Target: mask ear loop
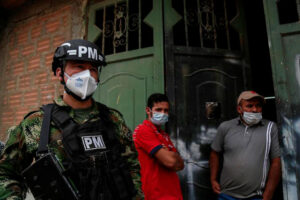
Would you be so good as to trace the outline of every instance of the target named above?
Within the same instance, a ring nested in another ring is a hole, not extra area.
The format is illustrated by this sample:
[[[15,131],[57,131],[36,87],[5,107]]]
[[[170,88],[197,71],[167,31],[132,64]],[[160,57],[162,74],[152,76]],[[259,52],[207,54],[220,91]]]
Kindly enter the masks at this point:
[[[244,113],[242,109],[242,106],[240,105],[238,106],[240,111],[239,114],[239,118],[243,121],[244,121],[243,117]]]

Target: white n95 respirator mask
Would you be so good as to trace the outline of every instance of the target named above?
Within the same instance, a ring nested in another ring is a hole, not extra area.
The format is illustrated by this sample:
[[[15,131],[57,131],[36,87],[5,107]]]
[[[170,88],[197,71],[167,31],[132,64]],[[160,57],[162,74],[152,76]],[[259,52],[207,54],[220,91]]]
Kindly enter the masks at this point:
[[[98,84],[98,83],[91,75],[89,70],[84,70],[84,71],[77,73],[76,73],[71,76],[65,73],[64,74],[68,79],[66,83],[66,87],[72,92],[83,100],[87,97],[93,94],[97,88]]]

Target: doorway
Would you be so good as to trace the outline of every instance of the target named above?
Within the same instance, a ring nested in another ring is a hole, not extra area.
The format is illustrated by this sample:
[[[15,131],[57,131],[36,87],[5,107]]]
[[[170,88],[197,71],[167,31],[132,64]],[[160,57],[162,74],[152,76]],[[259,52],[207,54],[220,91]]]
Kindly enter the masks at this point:
[[[263,117],[273,121],[277,123],[276,106],[273,81],[272,76],[272,72],[270,56],[265,19],[265,17],[263,5],[263,1],[257,1],[245,0],[245,13],[247,28],[249,48],[249,54],[251,70],[251,80],[252,89],[262,95],[266,97],[266,103],[263,109]],[[273,200],[283,200],[282,183],[280,182],[273,197]]]
[[[108,65],[102,72],[101,89],[95,93],[95,99],[121,111],[128,125],[132,129],[144,119],[144,109],[147,97],[154,92],[166,92],[170,99],[171,109],[169,132],[177,148],[185,159],[186,168],[180,174],[185,199],[192,200],[196,199],[211,200],[215,198],[209,183],[209,167],[208,158],[210,150],[210,144],[220,123],[236,116],[236,99],[240,92],[247,89],[252,89],[268,98],[263,114],[265,118],[276,121],[276,113],[273,84],[263,6],[262,1],[240,0],[155,0],[146,2],[137,0],[111,1],[107,0],[91,5],[89,15],[88,39],[98,42],[106,54]],[[207,114],[207,106],[216,112]]]
[[[185,158],[186,167],[180,174],[184,199],[194,200],[195,199],[208,200],[216,199],[209,184],[209,165],[208,160],[210,149],[210,144],[215,136],[218,125],[223,121],[236,117],[236,99],[242,90],[254,90],[267,98],[263,113],[264,118],[277,122],[275,99],[270,58],[264,12],[263,1],[235,1],[227,0],[219,1],[213,0],[205,1],[193,0],[185,1],[165,0],[164,5],[165,62],[166,72],[165,78],[166,86],[166,91],[171,101],[171,109],[173,113],[169,129],[178,149]],[[273,198],[279,200],[283,199],[281,185]],[[209,105],[215,112],[210,115],[206,112]]]
[[[245,0],[245,14],[247,27],[249,50],[249,54],[251,70],[251,79],[250,79],[252,87],[248,88],[251,89],[266,97],[266,103],[263,110],[263,114],[264,118],[271,120],[275,122],[277,121],[275,99],[273,82],[272,75],[270,55],[268,44],[267,32],[266,27],[264,12],[263,3],[262,1],[257,1]]]

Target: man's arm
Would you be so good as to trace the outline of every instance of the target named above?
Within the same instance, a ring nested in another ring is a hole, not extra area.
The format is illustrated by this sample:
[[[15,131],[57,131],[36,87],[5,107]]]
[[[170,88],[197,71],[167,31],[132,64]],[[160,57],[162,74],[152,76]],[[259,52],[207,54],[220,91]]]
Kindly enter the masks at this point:
[[[263,195],[263,200],[271,200],[275,190],[280,180],[281,176],[281,164],[280,157],[278,157],[273,159],[272,158],[270,168],[268,174],[268,178],[267,180],[265,189]]]
[[[21,170],[21,159],[22,161],[21,153],[23,148],[24,142],[24,136],[22,133],[20,126],[9,130],[9,137],[4,148],[3,152],[1,156],[0,165],[0,199],[12,199],[16,200],[18,199],[22,199],[24,195],[25,187],[20,174]]]
[[[210,179],[213,191],[218,194],[220,193],[221,189],[220,190],[220,185],[217,180],[219,168],[220,157],[219,153],[213,150],[212,150],[210,154]]]
[[[169,151],[167,148],[163,147],[154,154],[155,158],[164,166],[174,171],[179,171],[183,169],[184,167],[184,162],[180,155],[179,156],[178,152]]]
[[[132,137],[132,133],[125,123],[125,121],[121,115],[121,114],[115,111],[112,111],[112,119],[117,126],[118,130],[119,137],[121,144],[125,146],[125,151],[122,155],[127,161],[127,162],[129,166],[131,176],[136,190],[138,190],[136,196],[132,199],[137,200],[144,199],[144,197],[143,193],[141,189],[140,165],[138,159],[138,155],[133,142]]]

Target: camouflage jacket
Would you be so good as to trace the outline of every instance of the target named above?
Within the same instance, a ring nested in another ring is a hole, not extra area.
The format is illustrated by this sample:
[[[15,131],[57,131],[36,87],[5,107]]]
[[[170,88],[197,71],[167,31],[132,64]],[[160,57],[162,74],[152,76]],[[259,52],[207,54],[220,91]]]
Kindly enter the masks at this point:
[[[36,152],[38,148],[40,138],[41,126],[43,118],[43,111],[41,110],[30,115],[26,118],[17,126],[9,131],[9,136],[1,156],[0,165],[0,199],[6,199],[10,200],[25,199],[27,188],[20,173],[36,159]],[[126,147],[126,151],[121,155],[126,157],[134,183],[138,193],[135,199],[143,199],[143,194],[142,196],[139,169],[139,164],[136,151],[132,139],[131,132],[125,123],[120,113],[110,108],[110,113],[111,119],[117,127],[118,131],[117,131],[120,142]],[[65,159],[65,154],[62,142],[62,136],[61,131],[54,126],[53,122],[51,122],[50,131],[50,139],[48,147],[51,151],[55,153],[60,162]],[[82,124],[88,121],[94,121],[99,119],[98,103],[94,102],[92,107],[87,111],[82,110],[78,115],[78,110],[70,109],[69,114],[77,123]],[[60,97],[54,101],[58,106],[68,106]]]

